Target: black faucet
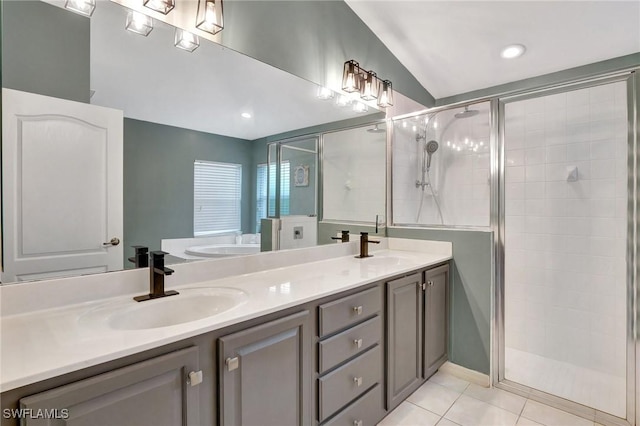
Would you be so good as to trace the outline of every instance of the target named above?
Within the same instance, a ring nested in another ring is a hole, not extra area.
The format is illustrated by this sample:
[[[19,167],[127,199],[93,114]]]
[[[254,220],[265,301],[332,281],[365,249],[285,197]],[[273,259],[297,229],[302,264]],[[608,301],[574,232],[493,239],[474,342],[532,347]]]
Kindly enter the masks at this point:
[[[341,233],[341,237],[331,237],[332,240],[339,240],[343,243],[345,242],[349,242],[349,231],[347,230],[342,230]]]
[[[146,295],[137,296],[133,299],[139,302],[164,297],[180,294],[178,292],[173,290],[164,292],[164,279],[165,275],[170,275],[175,271],[164,266],[164,255],[169,253],[161,251],[154,251],[150,253],[151,257],[150,268],[150,293]]]
[[[136,268],[148,267],[149,263],[148,247],[144,246],[137,246],[132,246],[135,250],[135,256],[127,259],[134,264]]]
[[[381,241],[369,240],[368,237],[368,232],[361,232],[360,243],[360,255],[354,257],[358,258],[362,258],[371,257],[374,255],[369,255],[368,252],[368,244],[370,243],[379,244],[380,242]]]

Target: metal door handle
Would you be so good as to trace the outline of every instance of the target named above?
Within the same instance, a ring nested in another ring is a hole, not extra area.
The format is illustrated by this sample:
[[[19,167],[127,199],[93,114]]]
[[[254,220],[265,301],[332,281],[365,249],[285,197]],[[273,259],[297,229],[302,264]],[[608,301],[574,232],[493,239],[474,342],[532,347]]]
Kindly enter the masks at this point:
[[[109,242],[103,243],[103,245],[104,247],[115,246],[119,245],[120,241],[119,238],[115,237],[113,237]]]
[[[235,357],[231,358],[227,358],[225,361],[228,371],[232,371],[238,368],[239,366],[239,357]]]
[[[361,377],[354,377],[354,379],[353,380],[357,387],[359,387],[361,386],[363,382],[363,378]]]
[[[200,371],[192,371],[188,374],[187,383],[191,386],[195,386],[203,382],[203,374],[202,370],[198,370]]]
[[[354,420],[353,425],[356,426],[363,426],[363,421],[361,420]]]
[[[354,343],[357,348],[361,348],[363,343],[363,339],[354,339]]]
[[[363,307],[361,305],[359,306],[355,306],[354,305],[353,310],[356,315],[361,315],[363,311]]]

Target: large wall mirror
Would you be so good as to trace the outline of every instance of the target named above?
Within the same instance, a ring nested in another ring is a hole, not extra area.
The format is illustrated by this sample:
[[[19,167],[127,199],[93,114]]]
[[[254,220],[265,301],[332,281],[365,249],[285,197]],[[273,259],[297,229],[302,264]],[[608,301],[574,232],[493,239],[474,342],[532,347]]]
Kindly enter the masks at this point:
[[[185,245],[193,246],[194,237],[203,243],[209,238],[224,236],[225,243],[247,246],[254,245],[261,214],[267,214],[260,201],[267,190],[268,173],[264,173],[269,142],[309,133],[320,139],[324,133],[378,121],[385,115],[370,105],[368,111],[357,111],[351,105],[339,106],[335,99],[324,100],[317,97],[317,85],[204,39],[192,54],[174,47],[175,28],[156,19],[147,38],[124,29],[129,9],[110,1],[98,1],[92,18],[81,17],[61,7],[64,1],[33,1],[5,2],[3,12],[3,87],[29,92],[51,95],[43,86],[74,93],[87,91],[85,103],[123,111],[123,235],[103,235],[107,243],[111,237],[119,237],[122,253],[119,265],[74,273],[69,270],[6,274],[0,275],[2,283],[106,271],[132,267],[126,259],[134,255],[133,245],[147,246],[151,250],[185,251]],[[322,176],[305,176],[305,172],[318,173],[322,163],[317,153],[315,159],[291,160],[291,194],[315,192],[322,198],[315,184]],[[225,208],[217,211],[211,228],[210,219],[197,213],[206,210],[206,201],[198,204],[198,184],[215,184],[224,183]],[[31,79],[33,68],[41,66],[48,59],[54,69],[57,63],[74,61],[74,71],[65,79],[46,81]],[[7,244],[7,228],[3,222],[3,258],[13,257],[14,244]],[[337,173],[336,167],[350,167],[349,173],[358,171],[352,164],[333,161],[325,173]],[[307,214],[321,215],[322,202],[316,197],[311,211],[299,208]],[[331,143],[332,159],[340,158],[339,144]],[[348,148],[345,158],[357,161],[357,149]],[[176,259],[182,261],[210,258],[196,254]],[[69,53],[70,45],[79,46],[79,51]],[[348,218],[348,212],[342,210],[338,219]],[[382,140],[379,133],[363,133]],[[69,152],[67,157],[71,162],[76,153]],[[61,53],[47,46],[61,47]],[[10,207],[3,199],[3,211]],[[384,165],[384,149],[379,160]],[[80,28],[88,33],[73,33]]]

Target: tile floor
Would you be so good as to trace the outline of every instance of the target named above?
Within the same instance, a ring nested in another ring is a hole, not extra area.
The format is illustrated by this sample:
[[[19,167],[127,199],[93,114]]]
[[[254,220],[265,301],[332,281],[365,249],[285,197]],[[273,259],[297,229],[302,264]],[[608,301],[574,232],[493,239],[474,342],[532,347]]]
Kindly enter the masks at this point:
[[[475,385],[445,373],[438,372],[378,424],[378,426],[526,426],[600,426],[593,422],[523,397],[495,388],[490,389]]]

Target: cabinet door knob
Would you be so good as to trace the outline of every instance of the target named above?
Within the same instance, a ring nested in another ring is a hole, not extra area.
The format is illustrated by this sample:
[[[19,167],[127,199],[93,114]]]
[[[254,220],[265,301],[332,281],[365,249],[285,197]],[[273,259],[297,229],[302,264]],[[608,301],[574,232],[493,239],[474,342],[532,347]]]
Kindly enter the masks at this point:
[[[361,305],[359,306],[354,306],[353,308],[353,312],[357,315],[361,315],[363,311],[363,307]]]
[[[361,377],[354,377],[354,379],[353,380],[357,387],[358,387],[362,386],[363,380],[363,378]]]
[[[363,339],[354,339],[354,343],[356,347],[357,348],[361,348],[363,343]]]
[[[238,368],[239,366],[239,357],[235,357],[231,358],[232,357],[225,359],[225,363],[227,367],[228,371],[232,371]]]
[[[434,285],[433,281],[429,281],[427,282],[430,287]]]
[[[363,421],[361,420],[354,420],[353,425],[356,426],[363,426]]]
[[[200,369],[200,371],[191,371],[188,375],[187,382],[190,386],[194,386],[198,385],[203,382],[203,373]]]

